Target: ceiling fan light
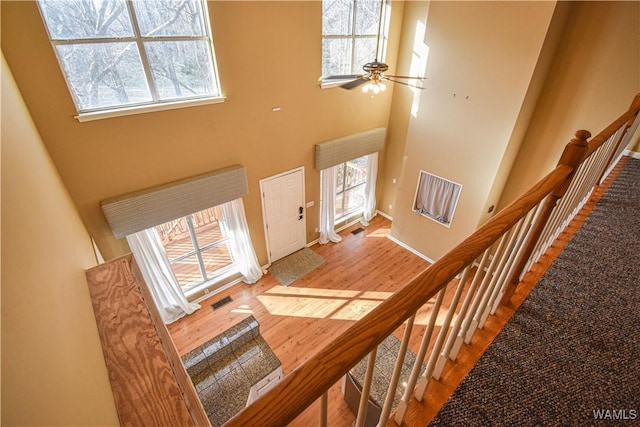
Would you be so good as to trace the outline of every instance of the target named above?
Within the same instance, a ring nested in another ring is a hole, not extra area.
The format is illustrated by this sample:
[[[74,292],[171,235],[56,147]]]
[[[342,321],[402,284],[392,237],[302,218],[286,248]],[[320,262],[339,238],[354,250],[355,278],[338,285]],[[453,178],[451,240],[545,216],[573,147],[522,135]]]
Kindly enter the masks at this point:
[[[381,83],[380,81],[379,86],[380,91],[384,91],[386,90],[386,86],[382,81]]]

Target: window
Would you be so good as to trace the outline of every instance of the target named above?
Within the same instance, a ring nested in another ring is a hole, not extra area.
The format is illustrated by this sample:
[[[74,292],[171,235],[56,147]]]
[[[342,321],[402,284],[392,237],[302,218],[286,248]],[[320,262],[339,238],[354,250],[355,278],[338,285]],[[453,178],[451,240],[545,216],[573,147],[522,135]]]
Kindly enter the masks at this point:
[[[335,166],[336,180],[335,222],[337,222],[352,214],[356,213],[363,210],[365,201],[365,188],[367,176],[367,156],[363,156]]]
[[[170,104],[179,101],[221,97],[206,4],[201,0],[79,0],[73,1],[39,0],[40,9],[50,37],[79,113],[121,109],[125,107]]]
[[[419,178],[413,209],[416,213],[436,221],[446,226],[450,226],[458,201],[461,189],[461,185],[421,170]]]
[[[227,235],[224,225],[223,210],[219,207],[211,208],[156,226],[156,230],[164,247],[172,268],[180,286],[187,296],[199,289],[200,285],[206,285],[237,272],[229,250]]]
[[[376,56],[376,45],[379,28],[381,0],[323,0],[323,21],[322,76],[353,74],[361,74],[363,65],[374,60]],[[380,55],[379,60],[383,60],[384,55]],[[383,44],[384,36],[380,42]]]

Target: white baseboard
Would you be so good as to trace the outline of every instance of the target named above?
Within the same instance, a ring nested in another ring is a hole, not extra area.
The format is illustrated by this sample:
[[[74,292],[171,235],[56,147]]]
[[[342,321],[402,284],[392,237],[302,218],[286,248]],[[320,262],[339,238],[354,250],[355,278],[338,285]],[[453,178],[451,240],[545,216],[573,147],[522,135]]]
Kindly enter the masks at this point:
[[[391,221],[393,221],[393,217],[381,211],[377,210],[376,213],[387,219]]]
[[[335,230],[336,233],[340,232],[353,225],[363,220],[363,216],[359,216],[354,219]],[[382,212],[377,210],[375,215],[380,215],[387,219],[391,221],[393,220],[393,218],[385,213]],[[319,239],[316,239],[306,244],[306,247],[309,247],[319,243]]]
[[[404,248],[421,258],[432,264],[435,262],[435,261],[415,249],[411,247],[405,243],[390,235],[387,237],[395,243]]]
[[[625,149],[623,153],[625,155],[636,159],[640,159],[640,153],[626,149]]]

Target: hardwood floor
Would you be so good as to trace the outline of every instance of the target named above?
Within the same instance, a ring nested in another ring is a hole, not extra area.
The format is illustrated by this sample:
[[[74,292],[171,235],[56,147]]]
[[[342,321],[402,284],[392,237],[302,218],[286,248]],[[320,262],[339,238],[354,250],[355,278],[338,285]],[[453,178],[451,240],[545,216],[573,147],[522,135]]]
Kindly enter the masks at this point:
[[[391,224],[387,219],[377,215],[363,233],[350,234],[359,224],[342,231],[343,241],[337,244],[316,245],[311,248],[325,259],[325,263],[288,287],[282,286],[272,275],[267,274],[254,285],[239,284],[202,302],[201,309],[169,326],[169,331],[180,354],[184,354],[222,332],[250,314],[254,315],[260,324],[260,332],[281,361],[285,375],[299,366],[374,307],[427,267],[427,262],[387,238]],[[476,332],[470,345],[463,345],[456,362],[447,364],[439,381],[431,381],[422,402],[412,401],[404,424],[410,426],[424,426],[439,410],[522,302],[586,217],[606,188],[603,186],[577,216],[517,288],[509,304],[498,308],[496,315],[489,318],[483,329]],[[329,392],[329,426],[350,426],[355,418],[344,402],[338,383]],[[431,304],[427,303],[419,312],[409,346],[415,353],[418,349]],[[305,427],[319,424],[319,405],[316,401],[290,425]],[[210,304],[229,295],[234,300],[215,311]],[[450,285],[443,306],[445,310],[455,287]],[[610,183],[621,166],[622,161],[606,181]],[[394,334],[401,338],[403,326]],[[391,420],[390,426],[397,425]]]

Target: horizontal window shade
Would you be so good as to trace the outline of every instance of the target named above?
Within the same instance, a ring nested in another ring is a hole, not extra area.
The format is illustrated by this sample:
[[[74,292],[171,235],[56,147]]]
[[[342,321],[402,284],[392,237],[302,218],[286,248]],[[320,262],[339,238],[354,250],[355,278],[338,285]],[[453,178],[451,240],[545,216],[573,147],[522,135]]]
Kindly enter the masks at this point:
[[[243,197],[248,194],[248,187],[245,166],[236,165],[198,176],[129,194],[105,200],[100,204],[114,235],[118,238],[215,206]]]
[[[367,131],[317,144],[315,147],[316,151],[315,164],[316,169],[322,170],[350,160],[382,150],[384,146],[386,128],[377,128]]]

